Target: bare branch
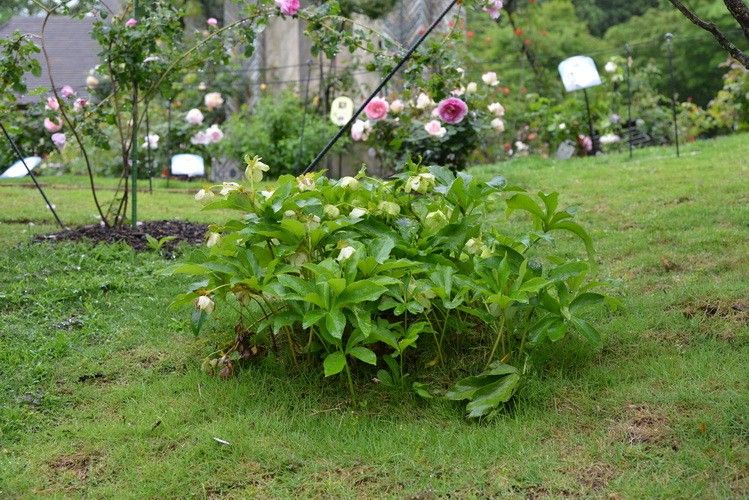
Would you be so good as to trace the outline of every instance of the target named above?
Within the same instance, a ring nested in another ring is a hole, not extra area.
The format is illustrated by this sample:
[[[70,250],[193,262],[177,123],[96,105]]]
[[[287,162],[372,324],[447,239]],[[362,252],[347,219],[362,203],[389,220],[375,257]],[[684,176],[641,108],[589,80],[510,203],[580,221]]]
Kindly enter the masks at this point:
[[[749,7],[741,0],[724,0],[725,5],[741,26],[745,36],[749,41]]]
[[[710,32],[721,46],[728,51],[730,55],[740,62],[745,68],[749,69],[749,56],[742,51],[726,37],[726,35],[712,22],[703,20],[693,12],[680,0],[669,0],[671,4],[675,7],[686,17],[693,23],[704,30]],[[732,0],[726,0],[727,3]],[[742,4],[741,0],[738,2]]]

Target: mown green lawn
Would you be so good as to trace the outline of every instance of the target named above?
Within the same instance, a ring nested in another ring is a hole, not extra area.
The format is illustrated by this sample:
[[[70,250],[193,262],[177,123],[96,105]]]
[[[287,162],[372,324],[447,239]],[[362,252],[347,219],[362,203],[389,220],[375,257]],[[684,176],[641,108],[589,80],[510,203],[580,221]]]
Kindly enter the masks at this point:
[[[158,274],[168,263],[154,254],[138,254],[119,246],[29,244],[31,234],[53,230],[51,217],[35,192],[18,184],[0,186],[0,497],[54,496],[143,497],[524,497],[579,495],[601,497],[749,497],[749,138],[745,135],[688,145],[680,160],[668,148],[638,151],[633,161],[625,155],[560,162],[532,159],[473,169],[474,175],[501,175],[532,190],[560,190],[563,202],[579,205],[579,218],[593,231],[601,277],[611,281],[627,307],[623,312],[597,318],[605,343],[595,351],[578,341],[560,345],[546,370],[532,380],[504,416],[490,422],[466,422],[458,404],[386,393],[364,379],[356,382],[364,394],[357,405],[349,404],[344,387],[317,374],[268,360],[228,381],[208,377],[199,369],[203,358],[216,348],[212,335],[196,338],[189,332],[187,312],[166,308],[186,282]],[[154,194],[141,194],[143,219],[176,218],[209,221],[212,214],[201,213],[190,195],[199,185],[159,186]],[[66,223],[94,223],[96,213],[80,178],[42,178]]]

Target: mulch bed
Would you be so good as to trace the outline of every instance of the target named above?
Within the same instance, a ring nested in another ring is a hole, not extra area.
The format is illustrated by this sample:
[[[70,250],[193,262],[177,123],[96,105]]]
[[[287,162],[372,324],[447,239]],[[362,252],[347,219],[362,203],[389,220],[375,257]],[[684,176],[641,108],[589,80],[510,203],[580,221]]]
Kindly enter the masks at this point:
[[[109,244],[123,241],[137,251],[144,251],[150,249],[146,238],[146,234],[158,239],[169,236],[173,236],[177,238],[163,245],[165,250],[173,250],[181,241],[194,245],[198,245],[204,242],[208,225],[176,220],[162,220],[160,221],[146,221],[134,228],[130,225],[125,225],[107,228],[100,225],[93,225],[81,226],[50,234],[37,236],[35,242],[84,241],[96,244],[102,243]]]

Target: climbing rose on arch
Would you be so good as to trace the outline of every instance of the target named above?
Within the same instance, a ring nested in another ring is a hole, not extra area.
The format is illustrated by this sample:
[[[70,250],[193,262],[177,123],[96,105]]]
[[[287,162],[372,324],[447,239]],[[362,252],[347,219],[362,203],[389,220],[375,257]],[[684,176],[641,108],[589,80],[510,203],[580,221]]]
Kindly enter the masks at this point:
[[[439,116],[445,123],[452,124],[458,124],[464,119],[468,112],[468,106],[464,101],[456,97],[451,97],[441,101],[438,105],[437,109]]]
[[[275,0],[275,4],[280,10],[283,15],[292,16],[296,14],[300,8],[300,0]]]
[[[366,114],[370,120],[378,120],[382,119],[386,117],[389,111],[390,107],[388,103],[385,99],[379,98],[373,98],[367,105],[365,109]]]

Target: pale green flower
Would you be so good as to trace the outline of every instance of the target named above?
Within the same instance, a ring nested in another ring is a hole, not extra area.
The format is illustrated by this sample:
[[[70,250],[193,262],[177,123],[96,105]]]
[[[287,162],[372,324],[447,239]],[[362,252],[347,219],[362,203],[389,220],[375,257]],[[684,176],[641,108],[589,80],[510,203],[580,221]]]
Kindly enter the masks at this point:
[[[329,204],[324,206],[324,212],[325,216],[331,219],[335,219],[339,217],[340,215],[340,210],[335,205]]]
[[[400,207],[397,203],[388,201],[383,201],[379,203],[378,208],[379,211],[386,215],[395,217],[400,214]]]
[[[262,181],[263,176],[263,172],[269,171],[270,167],[266,164],[261,161],[263,159],[259,156],[251,157],[249,154],[244,157],[244,159],[247,165],[245,172],[246,177],[253,182],[258,182]]]

